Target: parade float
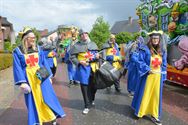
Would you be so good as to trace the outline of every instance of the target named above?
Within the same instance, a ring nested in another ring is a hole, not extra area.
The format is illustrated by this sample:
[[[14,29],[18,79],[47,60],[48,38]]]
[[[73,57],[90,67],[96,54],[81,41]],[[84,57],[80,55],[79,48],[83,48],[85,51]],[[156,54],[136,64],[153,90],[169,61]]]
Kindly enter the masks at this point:
[[[141,0],[142,4],[137,7],[136,12],[136,13],[139,17],[139,18],[138,22],[142,29],[147,31],[148,32],[152,31],[153,30],[163,30],[169,37],[169,39],[167,43],[167,48],[168,56],[167,61],[168,59],[167,76],[167,80],[174,83],[180,84],[184,86],[188,87],[188,34],[188,0]]]
[[[72,34],[76,32],[77,33],[76,35],[76,39],[78,36],[78,32],[77,34],[78,30],[78,27],[73,26],[69,26],[63,25],[58,27],[58,33],[60,37],[61,35],[61,40],[59,44],[58,54],[59,56],[62,60],[63,62],[64,58],[66,49],[70,43],[72,36]]]

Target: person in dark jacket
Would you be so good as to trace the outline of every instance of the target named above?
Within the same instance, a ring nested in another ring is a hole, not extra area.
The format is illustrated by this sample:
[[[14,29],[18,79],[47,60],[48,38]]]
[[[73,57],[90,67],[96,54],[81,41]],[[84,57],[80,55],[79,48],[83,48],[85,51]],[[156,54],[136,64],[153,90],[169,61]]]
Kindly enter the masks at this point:
[[[77,66],[76,72],[75,79],[76,80],[80,82],[81,90],[83,96],[85,107],[82,113],[86,115],[89,111],[92,105],[94,105],[95,94],[97,90],[95,89],[91,79],[92,73],[93,72],[95,72],[96,63],[95,61],[99,58],[98,49],[97,45],[89,39],[88,33],[82,30],[80,30],[79,33],[81,40],[76,43],[71,50],[71,59],[73,63]]]

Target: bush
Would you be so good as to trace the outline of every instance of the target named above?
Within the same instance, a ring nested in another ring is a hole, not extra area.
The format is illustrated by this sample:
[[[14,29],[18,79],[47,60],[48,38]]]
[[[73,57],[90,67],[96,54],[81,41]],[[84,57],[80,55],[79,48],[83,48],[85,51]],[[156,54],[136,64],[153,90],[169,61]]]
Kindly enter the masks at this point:
[[[7,53],[11,54],[12,52],[13,51],[5,50],[0,50],[0,53],[4,54],[2,53]]]
[[[13,44],[12,46],[12,50],[14,50],[18,45],[17,44]]]
[[[2,70],[7,68],[11,66],[12,66],[13,58],[12,59],[12,54],[6,53],[2,54],[1,52],[0,54],[0,70]]]
[[[4,42],[4,49],[7,51],[12,51],[12,49],[11,42],[7,41],[8,42]]]

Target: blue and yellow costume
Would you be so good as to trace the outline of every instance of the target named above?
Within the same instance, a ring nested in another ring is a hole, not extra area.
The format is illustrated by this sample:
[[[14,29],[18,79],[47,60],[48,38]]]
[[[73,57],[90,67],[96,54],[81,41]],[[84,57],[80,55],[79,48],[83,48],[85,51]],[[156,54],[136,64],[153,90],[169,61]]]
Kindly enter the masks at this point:
[[[55,76],[57,65],[57,60],[56,55],[57,55],[56,51],[56,47],[57,46],[53,45],[53,41],[52,44],[48,42],[49,41],[45,38],[42,38],[40,42],[39,40],[39,43],[37,43],[41,45],[41,49],[42,49],[44,54],[45,54],[46,59],[49,65],[52,72],[53,76]]]
[[[109,41],[103,45],[102,49],[104,49],[105,53],[104,51],[105,55],[104,53],[105,57],[105,59],[111,63],[116,69],[118,69],[122,68],[120,61],[121,61],[121,57],[120,52],[118,46],[118,44],[116,43],[110,43]]]
[[[105,43],[105,45],[104,43],[102,47],[103,51],[103,57],[106,61],[110,62],[113,66],[114,67],[119,70],[120,69],[122,68],[121,61],[121,57],[120,52],[118,46],[118,44],[114,42],[115,43],[112,43],[109,41]],[[120,85],[119,80],[114,83],[116,91],[119,92],[120,92]]]
[[[138,60],[138,58],[140,47],[144,46],[144,43],[140,40],[136,41],[135,41],[127,51],[129,55],[128,54],[129,58],[128,56],[128,63],[127,61],[126,66],[128,70],[127,88],[128,92],[131,93],[133,92],[134,94],[136,87],[136,85],[139,84],[139,76],[137,64]]]
[[[75,80],[76,67],[72,62],[70,59],[70,53],[73,46],[77,41],[71,41],[68,46],[65,53],[65,57],[64,61],[67,65],[68,76],[70,81],[71,81],[71,82]]]
[[[55,76],[57,66],[57,62],[56,53],[54,49],[50,50],[52,49],[43,49],[43,52],[49,65],[52,72],[53,76]]]
[[[166,81],[166,51],[162,51],[162,56],[158,55],[160,54],[155,54],[151,55],[151,53],[148,47],[146,46],[142,46],[139,53],[138,64],[138,70],[140,78],[140,82],[139,83],[136,87],[136,89],[132,103],[132,107],[135,111],[135,115],[139,117],[143,117],[145,115],[151,115],[156,118],[160,119],[162,108],[162,93],[163,83],[165,79]],[[151,71],[154,73],[150,74],[149,75],[149,71]]]
[[[57,61],[56,54],[57,56],[55,49],[43,49],[43,52],[49,65],[52,72],[53,76],[55,76],[57,65]]]
[[[64,117],[65,115],[64,111],[61,106],[58,100],[54,91],[51,83],[50,78],[52,75],[50,68],[45,58],[45,56],[39,47],[38,46],[38,51],[32,51],[27,54],[24,54],[21,46],[20,46],[13,50],[13,71],[15,83],[15,85],[20,85],[23,83],[25,83],[29,85],[31,89],[31,93],[25,94],[25,101],[28,111],[28,125],[41,124],[45,122],[49,122],[59,117]],[[48,78],[43,81],[39,80],[36,75],[36,71],[41,67],[46,67],[50,73],[51,74]]]
[[[97,65],[95,61],[96,61],[96,53],[98,52],[98,48],[97,45],[93,42],[89,40],[85,41],[80,41],[76,43],[73,47],[72,51],[71,52],[71,59],[73,63],[77,66],[75,77],[75,80],[80,82],[81,89],[85,105],[85,108],[90,108],[91,105],[95,98],[95,94],[97,90],[95,89],[94,84],[94,80],[92,76],[93,72],[97,69]],[[79,63],[82,61],[84,61],[88,63],[87,65],[83,65]]]
[[[128,73],[127,85],[127,89],[129,93],[134,92],[135,92],[136,86],[139,82],[139,78],[137,66],[138,56],[138,50],[134,52],[131,52],[130,54],[129,61],[127,65]]]
[[[76,72],[75,79],[76,80],[80,82],[82,84],[88,85],[89,83],[89,78],[91,71],[91,67],[94,72],[97,66],[96,63],[92,62],[96,59],[96,53],[98,52],[98,48],[94,42],[88,42],[90,43],[84,42],[86,43],[82,42],[77,42],[73,48],[71,53],[72,57],[71,57],[74,64],[78,65],[77,66]],[[79,64],[79,61],[87,61],[89,63],[90,61],[90,65],[84,66]]]

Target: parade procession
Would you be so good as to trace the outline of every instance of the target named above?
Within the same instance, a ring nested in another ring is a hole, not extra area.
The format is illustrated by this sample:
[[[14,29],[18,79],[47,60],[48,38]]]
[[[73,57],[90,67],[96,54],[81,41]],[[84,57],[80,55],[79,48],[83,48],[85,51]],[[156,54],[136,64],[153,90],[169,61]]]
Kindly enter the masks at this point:
[[[0,125],[188,125],[188,0],[119,0],[115,1],[111,0],[92,1],[72,0],[68,1],[64,0],[45,1],[39,0],[24,1],[0,0],[0,108]]]

